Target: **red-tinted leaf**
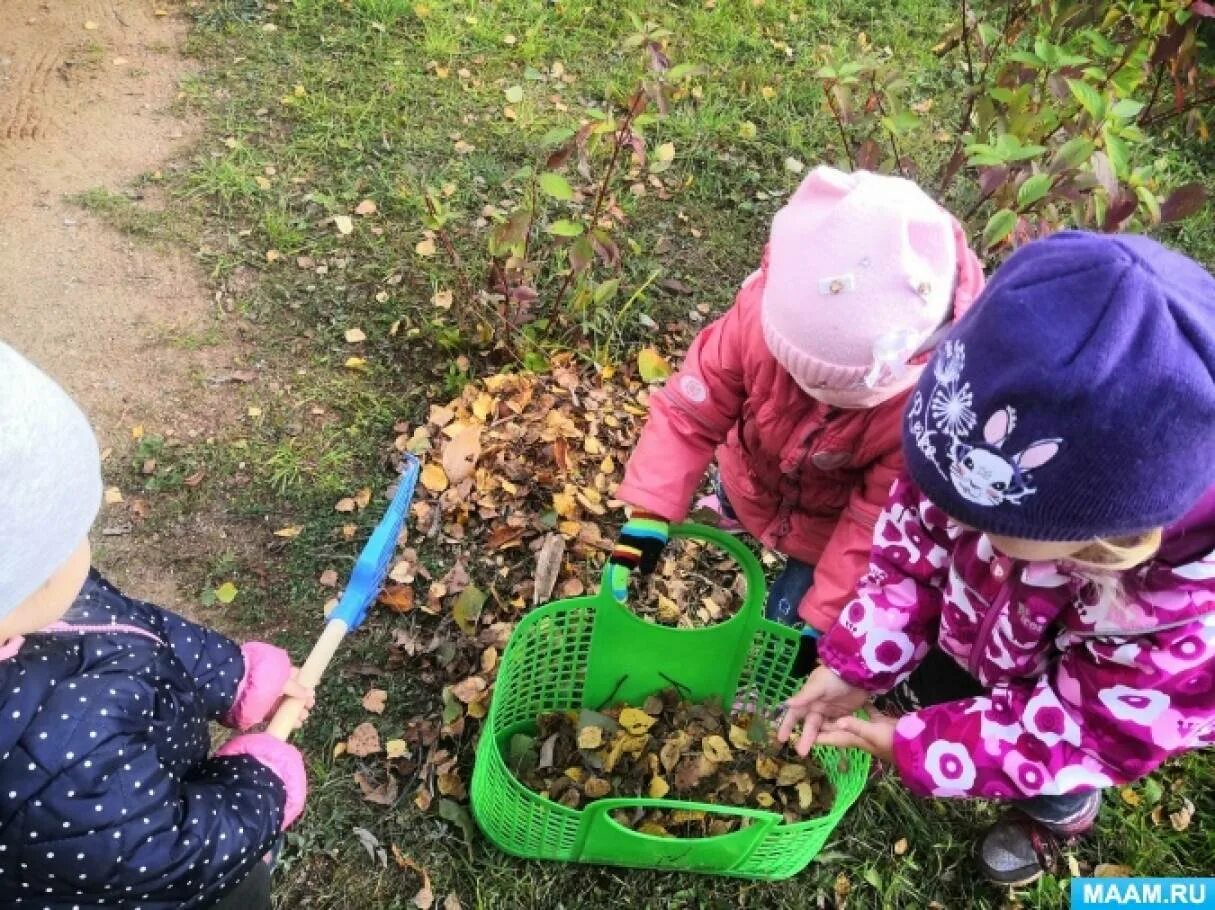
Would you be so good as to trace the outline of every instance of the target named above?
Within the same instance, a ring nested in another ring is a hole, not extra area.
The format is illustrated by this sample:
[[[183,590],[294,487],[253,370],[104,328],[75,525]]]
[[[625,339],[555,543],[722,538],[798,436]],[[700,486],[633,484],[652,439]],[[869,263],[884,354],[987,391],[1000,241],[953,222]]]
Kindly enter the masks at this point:
[[[620,253],[617,245],[608,232],[598,227],[590,233],[590,241],[595,252],[600,258],[606,267],[617,267],[620,263]]]
[[[1116,232],[1120,230],[1125,222],[1135,213],[1138,203],[1136,195],[1121,188],[1109,204],[1102,229],[1107,232]]]
[[[979,180],[979,186],[984,195],[989,196],[994,194],[996,190],[1008,180],[1009,172],[1006,167],[985,167],[980,169]]]
[[[1186,29],[1184,25],[1175,22],[1166,33],[1158,40],[1151,57],[1150,63],[1153,68],[1158,68],[1172,60],[1180,48],[1185,38]]]
[[[659,45],[652,41],[647,43],[646,48],[649,58],[650,66],[653,71],[661,73],[664,72],[670,68],[670,60],[663,52]]]
[[[1194,0],[1189,9],[1190,12],[1198,16],[1209,18],[1215,18],[1215,5],[1205,0]]]
[[[960,147],[955,150],[942,172],[939,188],[939,192],[943,192],[947,190],[960,170],[966,159],[965,151]]]
[[[547,171],[554,171],[560,169],[568,160],[574,151],[576,146],[576,140],[570,140],[551,153],[547,159],[544,168]]]
[[[882,153],[880,148],[874,140],[866,139],[855,152],[856,168],[871,171],[876,170],[881,161]]]
[[[1185,185],[1172,192],[1164,201],[1161,206],[1161,221],[1166,223],[1184,220],[1201,210],[1206,203],[1208,194],[1205,186],[1197,181]]]
[[[590,241],[585,235],[577,239],[570,247],[568,255],[571,267],[576,275],[585,271],[590,266],[594,252]]]

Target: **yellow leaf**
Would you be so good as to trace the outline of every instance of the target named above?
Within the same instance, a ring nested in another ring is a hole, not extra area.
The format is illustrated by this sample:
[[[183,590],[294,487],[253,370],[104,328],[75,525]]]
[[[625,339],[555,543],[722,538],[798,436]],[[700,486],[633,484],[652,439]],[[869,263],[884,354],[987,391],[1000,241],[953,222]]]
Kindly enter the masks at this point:
[[[366,341],[367,337],[365,333],[358,327],[347,329],[344,334],[345,340],[349,343],[358,343]]]
[[[647,347],[638,353],[638,370],[643,380],[648,383],[654,383],[663,381],[670,375],[671,369],[668,363],[657,350],[651,347]]]
[[[779,773],[780,768],[777,762],[767,755],[760,755],[756,761],[756,771],[759,777],[768,780],[775,780]]]
[[[666,796],[670,790],[670,786],[665,779],[659,776],[655,776],[651,780],[649,785],[648,794],[650,798],[660,799]]]
[[[445,310],[450,309],[453,304],[454,296],[452,290],[441,290],[435,292],[431,299],[432,304],[436,307]]]
[[[247,411],[248,416],[251,418],[257,418],[262,416],[263,412],[262,408],[255,406],[250,406]]]
[[[336,759],[341,757],[342,755],[346,754],[347,746],[345,741],[342,741],[335,744],[333,751],[333,758]]]
[[[745,751],[751,746],[747,730],[735,724],[731,724],[728,733],[730,743],[736,748]]]
[[[347,369],[356,370],[363,370],[366,368],[367,362],[363,357],[350,357],[345,361],[344,365]]]
[[[389,759],[401,758],[407,755],[409,751],[406,741],[399,739],[394,739],[386,742],[385,745],[386,757]]]
[[[775,803],[774,797],[768,791],[757,791],[755,794],[755,802],[762,808],[771,808]]]
[[[566,493],[557,493],[553,495],[553,501],[554,509],[559,516],[565,518],[572,518],[575,512],[577,503],[573,495]]]
[[[420,480],[425,488],[430,491],[436,493],[442,492],[448,488],[449,482],[446,474],[441,466],[435,463],[431,463],[426,465],[421,474]]]
[[[505,91],[506,100],[512,104],[516,104],[522,101],[524,94],[523,86],[517,85],[509,86]]]
[[[655,822],[647,821],[639,826],[637,830],[640,833],[658,837],[672,837],[666,828]]]
[[[778,774],[777,785],[783,787],[792,786],[804,780],[806,776],[806,769],[803,765],[790,763],[782,766]]]
[[[365,487],[358,491],[353,498],[359,509],[364,509],[369,505],[371,498],[371,489]]]
[[[1120,797],[1128,806],[1135,807],[1139,805],[1141,801],[1139,794],[1128,785],[1120,790]]]
[[[582,728],[578,733],[577,744],[580,749],[592,750],[600,748],[603,743],[603,730],[600,726],[589,725]]]
[[[622,728],[631,735],[640,736],[648,732],[655,723],[656,719],[636,708],[626,707],[621,710],[619,721]]]
[[[131,435],[133,439],[137,440],[141,439],[144,435],[145,430],[142,424],[136,425],[131,428]]]
[[[217,587],[214,591],[215,598],[222,604],[231,604],[237,596],[238,589],[230,580]]]
[[[268,190],[272,188],[272,183],[266,176],[257,175],[254,179],[259,188],[263,190]]]
[[[807,781],[803,780],[797,784],[796,788],[799,806],[802,811],[807,811],[812,807],[813,803],[814,793],[812,785]],[[895,851],[896,855],[901,855],[906,852],[908,844],[905,838],[895,844]]]
[[[125,500],[119,488],[115,487],[108,487],[104,493],[104,502],[108,505],[113,505],[121,503]]]
[[[280,529],[274,532],[275,536],[283,538],[291,539],[299,536],[303,528],[297,525],[298,526],[288,526]]]
[[[744,121],[739,127],[739,136],[744,139],[750,140],[756,138],[758,130],[755,124],[750,121]]]
[[[764,86],[761,90],[761,94],[765,100],[772,100],[776,95],[776,90],[771,86]]]
[[[1133,876],[1133,869],[1129,866],[1104,863],[1096,865],[1093,872],[1094,877],[1099,878],[1121,878]]]
[[[415,252],[419,255],[426,258],[433,257],[436,252],[436,245],[432,239],[427,238],[415,244]]]
[[[732,759],[733,755],[725,739],[718,735],[705,736],[702,742],[702,749],[706,758],[718,764],[728,762]]]
[[[665,163],[670,163],[675,158],[675,148],[673,143],[668,142],[660,145],[656,150],[656,157],[658,161]]]
[[[352,234],[354,228],[353,221],[349,215],[335,215],[332,220],[336,229],[342,236]]]

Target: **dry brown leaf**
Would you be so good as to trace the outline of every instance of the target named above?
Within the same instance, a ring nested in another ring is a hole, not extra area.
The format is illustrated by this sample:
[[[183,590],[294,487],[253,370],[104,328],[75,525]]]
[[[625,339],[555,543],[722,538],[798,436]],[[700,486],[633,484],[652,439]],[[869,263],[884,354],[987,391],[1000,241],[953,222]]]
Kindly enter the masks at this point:
[[[443,905],[443,910],[462,910],[462,906],[458,897],[455,893],[451,893],[446,896]]]
[[[496,647],[490,646],[481,653],[480,664],[482,672],[488,675],[493,673],[497,666],[499,661],[499,653]]]
[[[320,585],[327,587],[335,587],[338,583],[338,576],[336,571],[332,569],[328,569],[322,572],[318,580]]]
[[[370,503],[372,494],[370,488],[362,488],[353,496],[356,506],[361,510],[366,508]]]
[[[488,685],[484,679],[478,676],[472,676],[452,686],[452,693],[457,699],[465,704],[472,704],[483,699],[487,693]]]
[[[777,777],[777,782],[778,786],[792,786],[804,780],[806,776],[806,769],[803,765],[794,763],[789,763],[782,766]]]
[[[611,786],[608,781],[598,777],[592,777],[587,780],[583,786],[583,790],[586,796],[593,799],[598,799],[603,798],[609,795],[611,791]]]
[[[766,780],[775,780],[780,772],[780,766],[775,760],[766,755],[759,755],[756,761],[756,771],[759,777]]]
[[[356,505],[354,499],[350,497],[343,497],[334,506],[335,511],[342,513],[350,513],[356,511]]]
[[[602,727],[590,725],[581,728],[578,733],[577,744],[580,749],[592,750],[600,748],[603,744],[604,740],[604,732]]]
[[[346,342],[352,344],[367,341],[367,337],[361,328],[354,327],[346,330],[344,334]]]
[[[533,594],[533,605],[538,605],[550,599],[559,576],[564,556],[566,544],[563,535],[556,533],[549,533],[545,538],[536,560],[535,583]]]
[[[442,466],[451,484],[458,484],[474,474],[477,461],[481,453],[481,426],[471,425],[464,428],[445,445],[442,456]]]
[[[389,583],[379,595],[379,602],[393,611],[402,614],[410,612],[414,609],[415,603],[414,589],[408,585]]]
[[[1106,863],[1101,863],[1096,865],[1093,871],[1093,876],[1097,878],[1121,878],[1133,876],[1133,871],[1130,866]]]
[[[365,710],[378,715],[382,715],[386,707],[388,694],[384,689],[372,688],[364,696],[362,700],[362,705]]]
[[[376,213],[378,209],[377,205],[374,200],[369,198],[361,201],[354,210],[355,214],[365,216]]]
[[[356,757],[365,757],[381,752],[380,736],[372,723],[366,722],[357,726],[346,741],[347,753]]]
[[[735,724],[731,724],[728,732],[730,744],[736,748],[742,750],[746,750],[750,748],[751,744],[747,730]]]
[[[893,851],[896,856],[903,856],[908,852],[909,844],[907,838],[901,838],[893,845]],[[800,793],[800,786],[799,788],[799,795]]]
[[[1173,829],[1179,832],[1184,831],[1190,826],[1191,820],[1195,810],[1194,804],[1187,798],[1185,798],[1181,807],[1177,810],[1169,814],[1170,823]]]
[[[303,529],[302,526],[295,525],[293,526],[288,526],[275,531],[273,536],[289,539],[291,539],[299,536]]]
[[[435,902],[430,877],[427,871],[421,864],[409,857],[404,855],[394,843],[392,849],[394,860],[400,868],[412,870],[421,879],[421,887],[412,900],[414,905],[419,910],[431,910]]]

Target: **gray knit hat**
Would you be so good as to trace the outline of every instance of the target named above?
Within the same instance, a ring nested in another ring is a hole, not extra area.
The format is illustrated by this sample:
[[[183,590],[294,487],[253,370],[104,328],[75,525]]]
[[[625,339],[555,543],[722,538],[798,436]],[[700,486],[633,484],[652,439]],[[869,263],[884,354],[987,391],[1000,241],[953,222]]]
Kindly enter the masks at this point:
[[[47,581],[63,565],[87,534],[100,507],[102,488],[98,443],[86,417],[60,386],[7,345],[0,343],[0,616],[7,615]]]

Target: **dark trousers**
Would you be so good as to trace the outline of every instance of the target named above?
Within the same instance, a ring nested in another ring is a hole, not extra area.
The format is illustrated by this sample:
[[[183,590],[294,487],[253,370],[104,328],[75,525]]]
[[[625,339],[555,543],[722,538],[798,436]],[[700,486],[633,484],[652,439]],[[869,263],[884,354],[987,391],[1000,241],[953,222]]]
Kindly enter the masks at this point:
[[[212,910],[271,910],[271,867],[267,863],[259,861],[243,881],[212,906]]]

